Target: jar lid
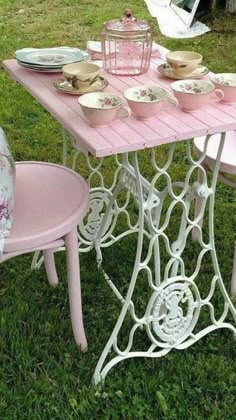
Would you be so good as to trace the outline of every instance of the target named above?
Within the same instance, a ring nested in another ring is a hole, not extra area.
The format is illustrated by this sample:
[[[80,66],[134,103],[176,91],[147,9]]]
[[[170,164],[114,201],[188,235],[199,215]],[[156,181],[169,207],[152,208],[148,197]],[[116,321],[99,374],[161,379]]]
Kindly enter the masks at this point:
[[[147,32],[150,28],[150,26],[143,20],[139,20],[134,17],[133,17],[131,9],[126,9],[124,12],[124,16],[120,19],[111,20],[105,23],[105,26],[106,30],[113,32],[136,32],[134,33],[142,32],[140,33]]]

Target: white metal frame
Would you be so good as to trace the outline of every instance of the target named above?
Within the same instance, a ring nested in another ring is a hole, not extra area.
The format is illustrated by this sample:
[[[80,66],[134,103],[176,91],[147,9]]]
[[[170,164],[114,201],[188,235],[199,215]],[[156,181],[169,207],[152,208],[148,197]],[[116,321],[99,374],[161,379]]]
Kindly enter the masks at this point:
[[[169,173],[175,150],[175,143],[171,144],[165,164],[161,167],[156,163],[155,149],[150,149],[150,162],[156,174],[149,183],[139,171],[138,152],[124,153],[121,161],[116,157],[117,168],[114,172],[113,182],[109,188],[105,186],[101,171],[103,159],[94,167],[90,162],[89,156],[85,156],[90,173],[88,181],[91,185],[94,175],[100,178],[100,187],[91,188],[91,210],[87,220],[79,226],[80,252],[86,252],[96,248],[98,265],[102,268],[102,255],[103,249],[122,239],[127,235],[135,233],[137,237],[136,254],[131,278],[125,297],[104,271],[104,277],[122,305],[120,314],[109,339],[98,361],[93,377],[94,385],[103,382],[110,369],[121,361],[134,357],[162,357],[174,349],[181,350],[187,348],[209,333],[221,328],[228,328],[236,335],[236,328],[226,319],[230,312],[236,324],[236,311],[225,288],[220,272],[214,243],[214,201],[216,184],[225,137],[225,133],[222,133],[212,180],[209,184],[204,164],[210,135],[206,137],[204,151],[196,161],[192,156],[191,141],[186,141],[187,151],[186,155],[189,165],[189,169],[183,182],[173,182]],[[143,317],[138,317],[133,299],[133,295],[140,272],[145,272],[150,294]],[[188,237],[192,238],[193,229],[198,231],[197,239],[201,248],[197,258],[197,263],[191,275],[187,277],[183,255]],[[210,253],[213,273],[209,282],[208,293],[203,299],[198,284],[198,278],[203,258],[206,253]],[[166,232],[173,211],[176,205],[181,205],[182,209],[177,240],[171,243]],[[146,332],[149,343],[145,351],[132,350],[135,334],[138,329]],[[119,343],[119,335],[127,314],[132,320],[132,328],[127,332],[128,340],[126,348],[121,350]],[[217,286],[220,290],[224,304],[221,315],[217,317],[214,310],[213,297]],[[201,223],[208,201],[209,205],[208,227],[209,237],[207,244],[203,239]],[[195,331],[203,307],[209,309],[209,324],[199,331]],[[169,260],[161,276],[160,239],[164,241]],[[114,235],[118,216],[122,213],[126,216],[127,228],[124,232]],[[132,196],[138,208],[138,220],[132,224],[129,212],[129,203]],[[195,218],[190,219],[190,209],[197,197],[202,197],[201,205]],[[164,202],[167,196],[172,199],[161,225],[161,218]],[[117,197],[122,189],[126,191],[126,198],[122,206],[118,206]],[[144,236],[149,240],[148,253],[143,261],[142,255]],[[166,187],[159,191],[156,186],[158,179],[162,176],[166,181]],[[67,136],[63,135],[63,163],[66,164]],[[72,138],[71,141],[74,149],[73,168],[80,153]],[[197,176],[195,183],[189,182],[195,172]],[[154,269],[150,268],[150,262],[153,257]],[[177,195],[174,190],[177,186],[181,192]],[[35,266],[40,263],[35,256]]]
[[[193,7],[191,13],[190,13],[186,11],[189,15],[188,17],[188,21],[184,20],[182,15],[180,14],[182,13],[178,13],[179,10],[182,11],[182,9],[178,7],[174,4],[173,0],[170,0],[169,7],[171,7],[171,8],[182,22],[186,25],[186,30],[190,27],[192,23],[196,12],[199,4],[200,0],[195,0],[194,6]]]

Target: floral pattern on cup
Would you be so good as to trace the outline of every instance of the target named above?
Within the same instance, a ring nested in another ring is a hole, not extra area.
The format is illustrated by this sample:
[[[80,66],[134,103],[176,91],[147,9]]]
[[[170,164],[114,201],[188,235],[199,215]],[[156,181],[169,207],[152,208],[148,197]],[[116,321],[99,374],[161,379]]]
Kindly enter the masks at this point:
[[[164,69],[171,70],[175,70],[179,68],[184,68],[187,66],[185,65],[179,65],[176,63],[164,63],[163,66]]]
[[[99,80],[104,80],[103,78],[98,75],[93,78],[88,78],[84,80],[82,80],[77,76],[75,75],[71,78],[66,78],[66,81],[71,84],[71,85],[73,88],[77,88],[78,87],[77,83],[79,82],[83,85],[88,84],[88,86],[92,86],[93,84]]]
[[[100,98],[98,100],[99,104],[101,108],[107,107],[110,108],[116,107],[120,105],[120,100],[119,98],[110,96],[111,97],[106,96],[108,97]]]
[[[232,74],[230,77],[230,73],[228,76],[220,75],[222,76],[215,76],[211,78],[211,79],[213,83],[217,83],[221,85],[226,86],[236,87],[236,79],[235,74]]]
[[[133,92],[133,94],[136,98],[138,100],[143,100],[146,102],[151,102],[160,100],[162,98],[163,94],[161,95],[162,90],[158,91],[155,87],[155,90],[151,88],[146,88],[148,89],[141,89]]]
[[[188,66],[185,64],[180,64],[180,65],[177,63],[173,62],[169,62],[169,67],[173,68],[174,69],[178,69],[185,68]]]
[[[204,87],[200,87],[197,82],[190,83],[188,82],[179,85],[179,91],[183,92],[184,93],[204,93],[205,91]]]
[[[226,86],[230,86],[229,80],[228,82],[223,76],[218,76],[220,77],[216,77],[212,78],[212,81],[223,85]]]

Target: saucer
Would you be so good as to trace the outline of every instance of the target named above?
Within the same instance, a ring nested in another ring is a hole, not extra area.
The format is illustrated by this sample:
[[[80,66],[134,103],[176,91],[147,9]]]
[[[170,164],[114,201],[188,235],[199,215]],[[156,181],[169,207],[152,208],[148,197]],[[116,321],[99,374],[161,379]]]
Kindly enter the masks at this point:
[[[74,95],[81,95],[87,93],[100,91],[106,88],[109,84],[108,80],[101,77],[98,80],[90,86],[85,88],[86,87],[75,88],[68,82],[67,81],[63,79],[59,79],[54,82],[54,84],[55,88],[65,93],[71,94]]]
[[[194,79],[199,79],[209,73],[209,69],[205,66],[201,65],[199,65],[197,69],[192,72],[192,73],[185,76],[176,76],[178,75],[174,74],[173,69],[168,66],[169,65],[165,63],[160,65],[157,68],[158,72],[164,76],[169,78],[179,80],[183,80],[187,78]]]

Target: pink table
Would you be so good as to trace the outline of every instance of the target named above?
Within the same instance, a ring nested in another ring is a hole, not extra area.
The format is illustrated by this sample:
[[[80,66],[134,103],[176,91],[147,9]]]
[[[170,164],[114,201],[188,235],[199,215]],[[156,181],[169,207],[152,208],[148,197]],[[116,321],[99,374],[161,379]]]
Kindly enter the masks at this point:
[[[226,318],[230,312],[236,322],[236,311],[227,293],[220,273],[215,250],[213,215],[215,189],[220,159],[226,131],[236,130],[236,105],[212,104],[197,112],[189,114],[183,112],[178,108],[162,112],[152,120],[143,122],[137,120],[133,117],[114,121],[109,128],[91,128],[86,122],[77,103],[77,98],[57,91],[53,85],[53,81],[58,78],[58,74],[46,74],[31,72],[19,66],[15,60],[6,60],[3,65],[12,78],[16,80],[38,100],[40,104],[50,112],[73,137],[73,145],[76,150],[74,164],[78,153],[82,151],[87,157],[87,163],[91,173],[88,180],[92,185],[92,178],[97,176],[101,184],[91,187],[91,211],[86,222],[80,225],[80,250],[85,252],[95,247],[99,264],[102,262],[102,249],[108,247],[129,234],[137,234],[137,248],[132,275],[126,295],[122,295],[110,278],[104,273],[106,280],[122,304],[122,308],[113,331],[98,362],[94,375],[94,382],[98,383],[116,363],[131,357],[161,357],[173,349],[185,349],[210,332],[220,328],[230,328],[236,335],[236,329]],[[186,140],[197,136],[206,136],[205,149],[201,157],[197,161],[193,156],[190,141],[186,141],[186,161],[190,165],[183,182],[172,180],[169,171],[175,151],[175,143],[180,140]],[[163,78],[157,73],[156,68],[162,61],[155,58],[148,73],[137,77],[119,77],[106,75],[110,83],[106,90],[121,93],[130,86],[157,83],[169,89],[171,81]],[[209,139],[212,134],[222,132],[213,179],[209,181],[203,165]],[[184,251],[193,229],[198,229],[200,250],[191,272],[186,269]],[[209,293],[202,298],[197,282],[201,274],[202,261],[206,253],[210,253],[212,262],[212,275],[209,279]],[[116,166],[112,166],[114,177],[111,185],[107,187],[101,172],[103,158],[94,166],[89,159],[89,153],[100,158],[113,155]],[[137,293],[140,274],[145,275],[149,294],[144,311],[138,315],[134,299],[134,289]],[[171,221],[171,216],[177,205],[181,210],[178,236],[174,240],[168,236],[168,227]],[[141,156],[137,151],[149,147],[151,175],[148,180],[140,170]],[[216,285],[220,288],[224,305],[222,315],[216,319],[212,299]],[[127,333],[127,341],[121,350],[119,339],[119,333],[128,314],[132,320],[132,326]],[[208,242],[204,243],[200,223],[207,203],[209,204]],[[154,146],[158,146],[169,143],[169,150],[163,167],[158,164]],[[203,306],[209,310],[209,324],[197,332],[195,328]],[[203,198],[199,215],[194,219],[191,215],[192,204],[199,195]],[[118,217],[122,213],[126,219],[128,225],[123,232],[115,233]],[[137,330],[143,334],[144,348],[132,349]],[[133,221],[129,214],[130,204],[139,208],[137,219]],[[163,269],[159,249],[164,250],[168,261]],[[125,190],[126,198],[120,205],[118,197],[121,190]],[[143,241],[144,235],[148,240],[148,250],[143,257],[144,245]],[[64,141],[64,164],[66,161],[66,149]],[[115,157],[118,152],[122,154],[121,158]],[[158,181],[165,179],[165,186]],[[167,199],[171,202],[166,210]],[[196,181],[192,180],[196,173]]]
[[[59,92],[53,87],[53,81],[61,77],[61,74],[48,74],[32,72],[19,66],[15,60],[5,60],[3,64],[8,73],[36,98],[43,107],[49,111],[76,140],[76,144],[81,150],[89,152],[98,157],[108,156],[112,154],[134,151],[175,141],[188,139],[194,137],[223,131],[236,130],[236,106],[231,106],[219,104],[212,104],[193,114],[184,113],[178,108],[161,113],[158,117],[144,123],[138,121],[133,117],[126,119],[113,121],[110,128],[92,128],[88,126],[82,114],[76,97]],[[105,90],[121,93],[129,87],[141,84],[153,84],[157,83],[169,89],[171,81],[164,78],[156,72],[157,65],[164,61],[156,59],[151,62],[151,68],[147,74],[134,77],[121,77],[106,75],[111,85]]]

